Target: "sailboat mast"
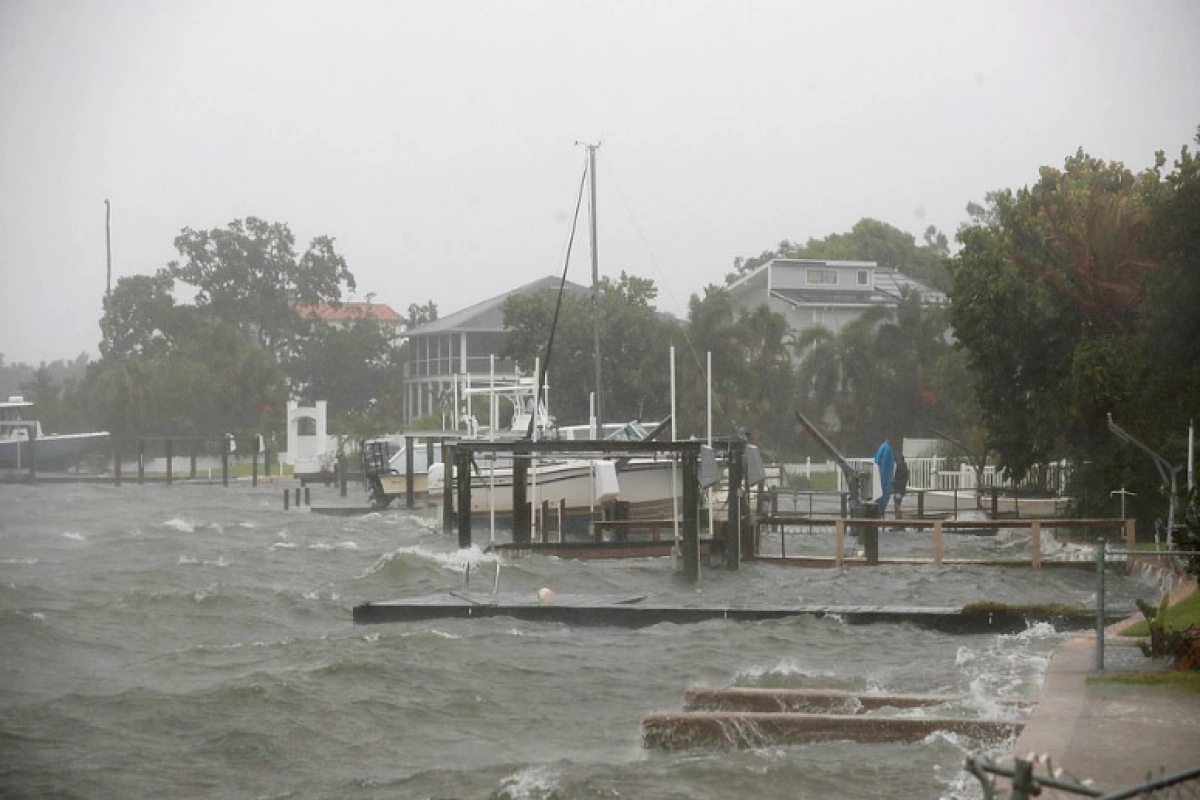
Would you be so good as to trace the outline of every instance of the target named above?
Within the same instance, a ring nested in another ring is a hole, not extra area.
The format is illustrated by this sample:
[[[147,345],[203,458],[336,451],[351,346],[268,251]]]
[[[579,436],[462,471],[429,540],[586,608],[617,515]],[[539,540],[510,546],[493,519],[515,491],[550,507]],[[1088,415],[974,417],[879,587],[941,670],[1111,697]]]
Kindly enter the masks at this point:
[[[593,332],[594,338],[595,399],[597,430],[603,432],[603,410],[600,342],[600,312],[597,227],[595,154],[599,144],[587,145],[589,161],[590,211],[590,230],[592,273]]]

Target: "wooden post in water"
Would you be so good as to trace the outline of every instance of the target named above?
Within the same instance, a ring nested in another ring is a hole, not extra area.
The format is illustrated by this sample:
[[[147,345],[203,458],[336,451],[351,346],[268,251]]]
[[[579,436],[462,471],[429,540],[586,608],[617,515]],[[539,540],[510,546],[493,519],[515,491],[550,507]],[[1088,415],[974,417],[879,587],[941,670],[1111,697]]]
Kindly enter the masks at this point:
[[[856,526],[859,541],[862,545],[867,564],[874,566],[879,564],[879,527],[873,524]],[[874,503],[866,503],[863,507],[864,518],[872,519],[882,518],[881,512]]]
[[[999,491],[998,487],[993,486],[991,489],[991,519],[997,519],[999,514],[998,503],[998,497]]]
[[[143,438],[139,437],[138,444],[137,477],[137,485],[144,485],[145,477],[145,443]]]
[[[530,456],[528,449],[518,444],[514,446],[513,459],[513,485],[512,489],[513,527],[513,543],[530,543],[532,539],[531,524],[531,516],[527,494],[527,485]]]
[[[699,540],[699,516],[698,449],[690,448],[681,453],[682,463],[682,492],[681,525],[682,531],[681,556],[684,578],[691,583],[698,583],[700,576]]]
[[[260,437],[255,434],[252,455],[252,487],[257,488],[258,484],[258,464],[260,447],[259,445]]]
[[[1041,525],[1040,520],[1033,520],[1031,524],[1031,564],[1034,569],[1041,569]]]
[[[196,441],[194,438],[191,442],[190,453],[190,468],[189,479],[194,480],[197,476],[197,466]]]
[[[728,517],[725,541],[725,565],[727,569],[737,571],[740,567],[743,533],[742,529],[744,521],[743,500],[744,466],[743,462],[744,450],[741,442],[731,442],[729,449],[728,475],[727,512]]]
[[[169,438],[165,442],[166,454],[166,482],[169,487],[173,484],[173,440]]]
[[[114,446],[113,453],[113,461],[114,483],[118,487],[122,485],[121,462],[120,450],[118,446]]]
[[[337,458],[338,475],[339,481],[339,493],[342,498],[347,497],[348,475],[348,469],[345,454],[340,451]]]
[[[471,517],[471,455],[469,451],[462,450],[455,453],[455,463],[458,515],[458,548],[469,548],[472,544]],[[446,489],[449,493],[450,486],[448,483]]]
[[[453,473],[457,460],[456,447],[452,444],[443,444],[443,534],[449,535],[454,528],[454,498],[453,494],[454,486]]]
[[[1124,536],[1127,549],[1134,549],[1136,541],[1136,519],[1130,518],[1125,520],[1124,525]]]
[[[37,439],[36,430],[36,426],[31,426],[27,428],[28,433],[29,453],[28,476],[30,481],[36,481]]]
[[[233,440],[231,435],[227,435],[222,438],[222,486],[227,488],[229,476],[229,464],[230,446]]]
[[[405,436],[405,471],[406,479],[405,498],[406,508],[411,509],[415,507],[414,464],[414,455],[413,448],[415,440],[412,436]]]
[[[835,566],[841,568],[844,563],[844,553],[845,531],[846,525],[844,516],[835,520]]]
[[[944,540],[943,521],[939,519],[934,522],[933,535],[933,556],[935,565],[941,565],[943,561],[943,550]]]

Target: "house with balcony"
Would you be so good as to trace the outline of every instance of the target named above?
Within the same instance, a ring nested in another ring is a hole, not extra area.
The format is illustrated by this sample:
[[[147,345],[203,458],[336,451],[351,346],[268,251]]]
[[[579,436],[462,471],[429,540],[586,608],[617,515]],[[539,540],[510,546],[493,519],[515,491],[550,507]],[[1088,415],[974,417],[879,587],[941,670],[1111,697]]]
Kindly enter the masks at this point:
[[[925,304],[942,306],[948,301],[945,295],[902,273],[893,267],[883,267],[872,261],[830,260],[775,258],[726,287],[736,309],[750,312],[763,305],[785,317],[790,327],[798,331],[819,325],[835,333],[871,308],[878,306],[897,306],[904,288],[918,292]]]
[[[515,362],[499,357],[505,337],[503,306],[508,297],[558,290],[561,278],[555,276],[547,276],[408,331],[408,355],[405,367],[405,419],[410,420],[442,411],[440,398],[449,396],[457,379],[462,384],[465,378],[476,384],[485,383],[491,373],[493,355],[495,355],[495,376],[504,379],[513,379],[519,375]],[[592,289],[567,281],[564,291],[588,296]]]

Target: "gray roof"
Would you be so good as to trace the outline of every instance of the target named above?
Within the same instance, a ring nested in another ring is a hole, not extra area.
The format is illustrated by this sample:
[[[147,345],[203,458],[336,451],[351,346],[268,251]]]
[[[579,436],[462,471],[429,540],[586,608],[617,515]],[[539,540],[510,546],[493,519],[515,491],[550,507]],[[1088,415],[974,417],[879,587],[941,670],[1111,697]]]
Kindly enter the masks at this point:
[[[478,303],[444,317],[408,331],[405,336],[418,337],[462,331],[501,332],[505,330],[502,306],[510,296],[535,294],[544,291],[558,291],[561,278],[556,276],[546,276],[532,282]],[[591,292],[589,288],[567,281],[565,281],[565,291],[574,294],[585,294]]]

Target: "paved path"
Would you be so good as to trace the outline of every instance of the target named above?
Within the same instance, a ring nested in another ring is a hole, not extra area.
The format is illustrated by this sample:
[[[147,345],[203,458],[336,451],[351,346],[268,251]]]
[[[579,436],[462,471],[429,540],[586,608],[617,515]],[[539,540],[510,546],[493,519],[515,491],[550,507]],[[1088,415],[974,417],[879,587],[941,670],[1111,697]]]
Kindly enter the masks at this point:
[[[1028,758],[1031,753],[1049,755],[1055,768],[1061,768],[1077,780],[1092,779],[1096,788],[1108,792],[1143,782],[1149,774],[1169,774],[1200,766],[1200,693],[1165,686],[1087,681],[1101,674],[1095,670],[1095,633],[1076,637],[1056,650],[1048,666],[1040,699],[1012,750],[1015,757]],[[1145,658],[1132,640],[1106,635],[1105,673],[1170,669],[1166,660]],[[1200,797],[1200,781],[1192,781],[1187,787]],[[1123,624],[1110,628],[1114,634]],[[1036,773],[1046,774],[1041,766]]]

